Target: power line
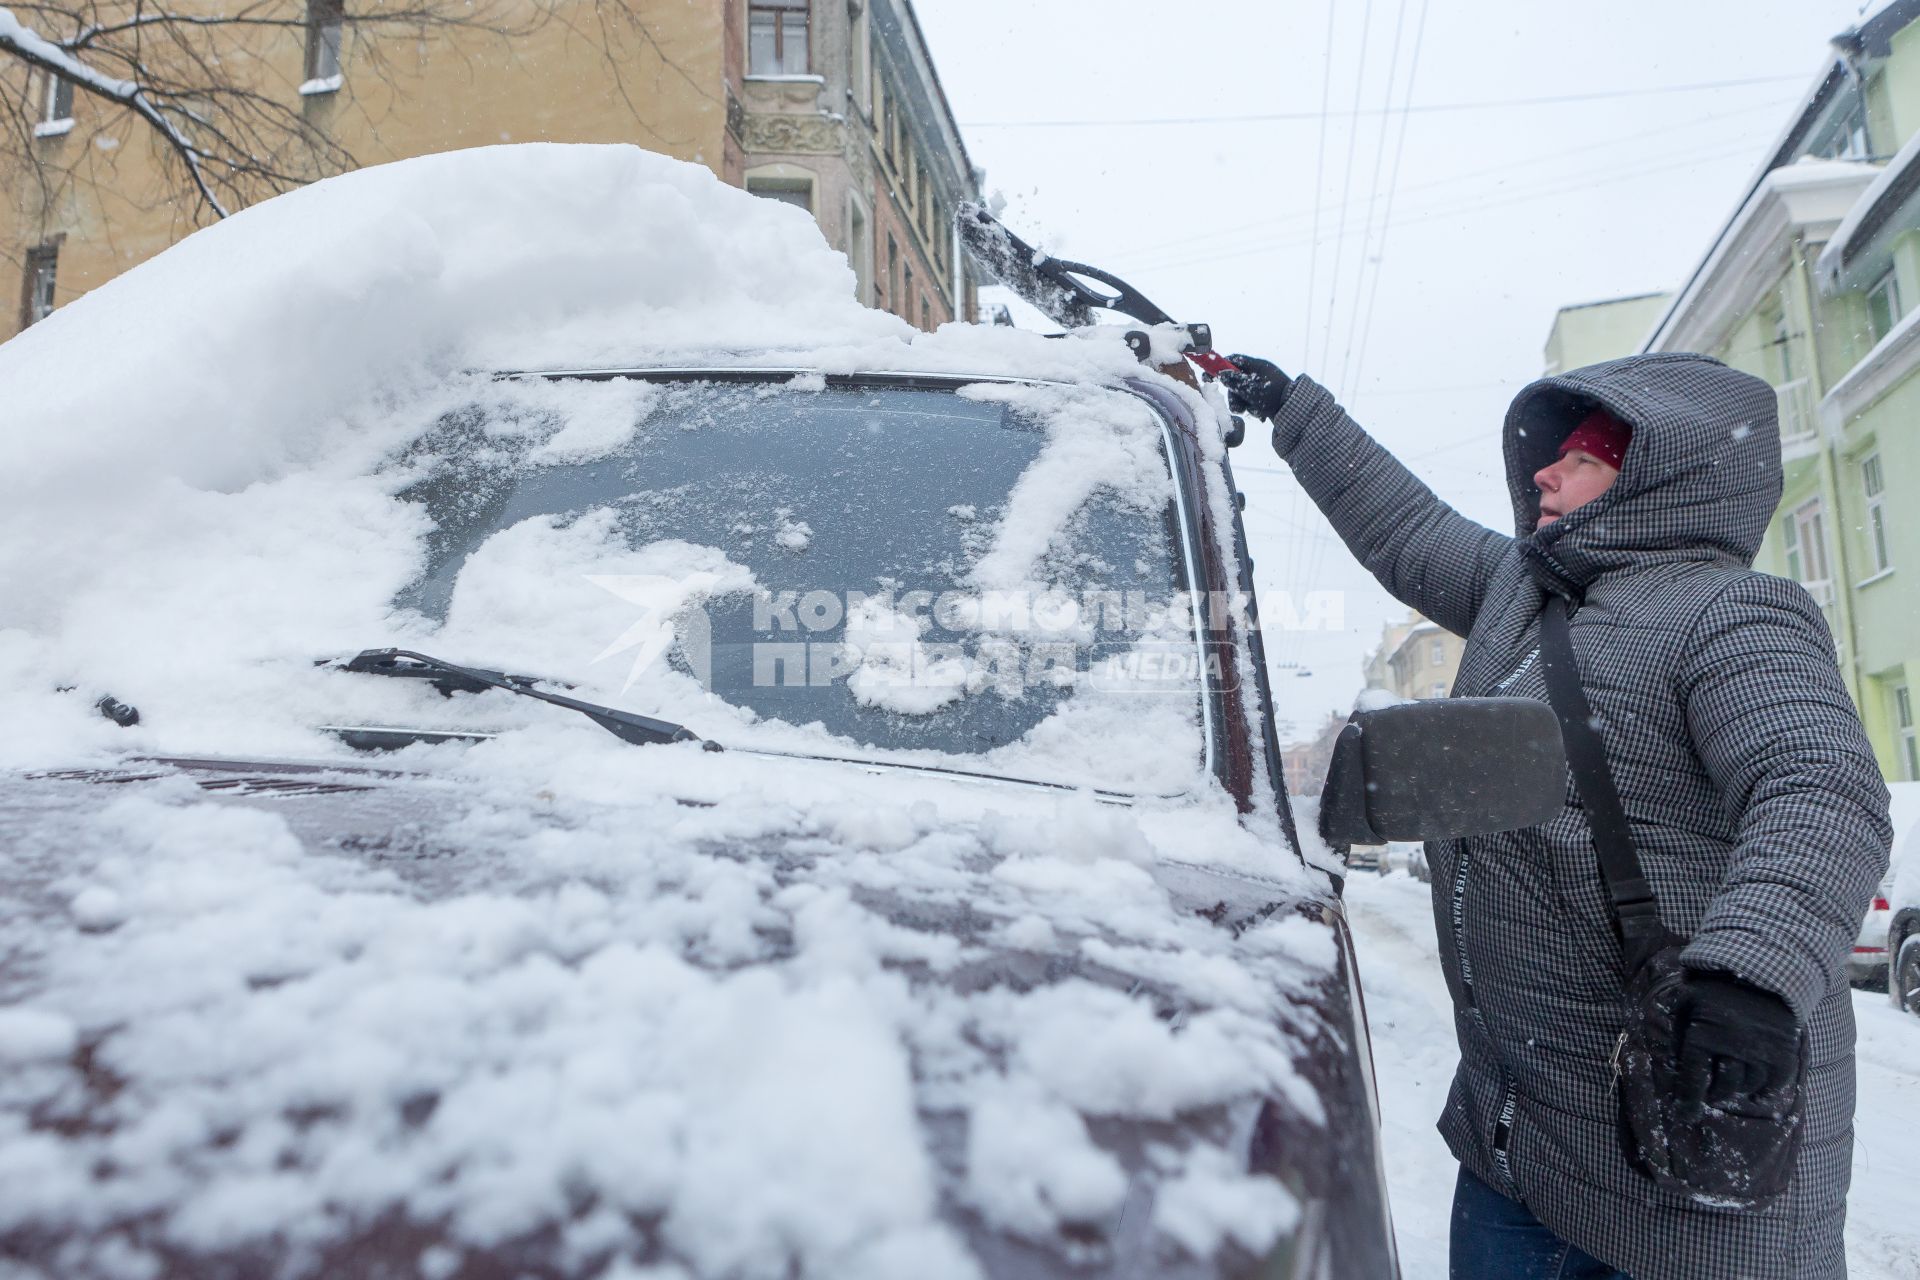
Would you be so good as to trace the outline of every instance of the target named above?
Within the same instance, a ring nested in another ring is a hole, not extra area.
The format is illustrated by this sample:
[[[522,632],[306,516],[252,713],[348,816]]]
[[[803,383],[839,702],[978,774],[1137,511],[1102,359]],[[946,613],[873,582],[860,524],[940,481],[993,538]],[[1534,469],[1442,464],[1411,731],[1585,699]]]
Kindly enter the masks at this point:
[[[1807,81],[1804,74],[1599,91],[1583,93],[1409,106],[1406,110],[1419,113],[1454,112],[1590,102]],[[983,121],[965,122],[961,128],[1117,128],[1298,121],[1318,121],[1320,113],[1303,111],[1202,116],[1095,120],[1089,119],[1065,120]],[[1350,111],[1330,113],[1337,118],[1367,117],[1383,113],[1387,110],[1356,107]]]
[[[1305,321],[1303,326],[1304,342],[1301,368],[1309,365],[1312,341],[1312,318],[1315,299],[1320,218],[1323,201],[1323,179],[1332,74],[1332,61],[1337,0],[1328,0],[1326,45],[1323,60],[1323,89],[1321,97],[1314,188],[1313,228],[1310,253]]]
[[[1391,115],[1383,111],[1376,141],[1374,162],[1363,228],[1355,286],[1355,302],[1349,309],[1347,336],[1341,359],[1338,386],[1344,391],[1348,388],[1347,375],[1355,338],[1368,271],[1369,247],[1372,242],[1374,212],[1378,199]],[[1388,109],[1392,106],[1408,0],[1400,0],[1395,22],[1394,39],[1389,61],[1389,72],[1383,100]]]
[[[1713,123],[1778,110],[1789,104],[1778,102],[1769,102],[1725,112],[1713,113],[1675,124],[1664,124],[1650,129],[1570,147],[1562,147],[1494,165],[1459,173],[1404,188],[1410,192],[1423,192],[1468,182],[1493,174],[1530,169],[1543,162],[1580,155],[1653,137],[1665,137]],[[1270,226],[1276,219],[1269,217],[1252,222],[1232,225],[1138,246],[1106,255],[1117,260],[1132,260],[1166,250],[1187,251],[1200,244],[1217,239],[1232,239],[1250,230]],[[1303,219],[1308,215],[1304,209],[1279,216],[1279,221]]]
[[[1375,256],[1373,281],[1365,303],[1365,316],[1361,331],[1360,345],[1353,372],[1353,382],[1357,389],[1363,374],[1380,284],[1386,243],[1391,224],[1410,115],[1406,110],[1402,112],[1385,212],[1383,216],[1379,247]],[[1423,0],[1411,62],[1405,104],[1410,109],[1415,80],[1419,65],[1431,0]],[[1342,381],[1346,376],[1343,361]]]
[[[1341,272],[1345,249],[1345,235],[1336,238],[1331,290],[1327,299],[1325,345],[1327,356],[1331,356],[1335,308],[1339,295]],[[1363,12],[1363,30],[1358,63],[1356,67],[1353,99],[1356,116],[1362,95],[1370,34],[1373,0],[1367,0]],[[1351,183],[1360,129],[1352,128],[1349,133],[1340,204],[1340,225],[1345,227],[1350,207]]]
[[[1401,222],[1402,226],[1462,215],[1605,186],[1622,179],[1660,173],[1693,166],[1705,160],[1725,159],[1748,154],[1748,147],[1743,146],[1715,151],[1684,153],[1672,163],[1643,166],[1611,171],[1590,181],[1568,183],[1564,177],[1537,188],[1520,188],[1497,198],[1434,208]],[[1305,241],[1295,237],[1244,243],[1221,252],[1204,254],[1155,263],[1149,269],[1157,271],[1189,267],[1224,260],[1258,256],[1301,245]],[[1351,232],[1349,228],[1336,233],[1343,239]]]

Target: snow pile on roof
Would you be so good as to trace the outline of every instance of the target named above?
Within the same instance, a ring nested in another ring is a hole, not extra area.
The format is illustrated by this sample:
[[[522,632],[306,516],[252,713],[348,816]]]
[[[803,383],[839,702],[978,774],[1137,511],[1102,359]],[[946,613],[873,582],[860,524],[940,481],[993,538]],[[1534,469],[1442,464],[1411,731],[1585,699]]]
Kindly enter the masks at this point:
[[[62,813],[52,792],[16,836],[63,851],[37,889],[4,880],[13,1005],[0,1012],[0,1233],[24,1229],[88,1238],[61,1258],[61,1275],[153,1274],[165,1249],[204,1255],[267,1247],[299,1274],[324,1273],[327,1250],[396,1215],[422,1233],[390,1235],[388,1248],[429,1248],[421,1274],[480,1250],[505,1258],[549,1232],[571,1274],[615,1275],[623,1265],[682,1264],[699,1276],[970,1279],[982,1274],[942,1198],[970,1205],[986,1224],[1045,1244],[1067,1223],[1114,1230],[1130,1180],[1088,1122],[1155,1121],[1156,1226],[1203,1259],[1231,1238],[1258,1251],[1293,1224],[1298,1207],[1277,1181],[1245,1172],[1245,1129],[1177,1120],[1274,1096],[1313,1123],[1319,1105],[1291,1068],[1289,999],[1333,960],[1328,930],[1285,912],[1236,936],[1175,905],[1148,866],[1157,853],[1130,816],[1081,799],[998,800],[984,811],[924,783],[904,809],[897,783],[840,786],[830,801],[804,776],[712,810],[633,790],[628,783],[547,777],[560,802],[546,814],[489,802],[477,788],[398,794],[414,821],[365,861],[301,842],[283,812],[211,802],[180,780],[126,786],[107,807]],[[1259,841],[1230,820],[1189,813],[1162,830],[1262,857]],[[1052,955],[1078,965],[1080,976],[1031,985]],[[394,803],[377,790],[353,804],[378,815]],[[1155,1015],[1156,999],[1190,1009],[1180,1020]]]
[[[168,474],[200,485],[241,484],[313,447],[312,427],[355,407],[371,386],[404,386],[422,374],[464,368],[520,368],[553,354],[641,355],[666,347],[751,348],[788,343],[810,333],[855,340],[899,337],[906,324],[857,304],[852,270],[803,211],[728,188],[706,169],[624,145],[526,144],[446,153],[355,171],[293,191],[202,230],[155,258],[60,309],[0,348],[0,437],[32,446],[9,457],[11,481],[26,487],[89,471],[95,482]]]

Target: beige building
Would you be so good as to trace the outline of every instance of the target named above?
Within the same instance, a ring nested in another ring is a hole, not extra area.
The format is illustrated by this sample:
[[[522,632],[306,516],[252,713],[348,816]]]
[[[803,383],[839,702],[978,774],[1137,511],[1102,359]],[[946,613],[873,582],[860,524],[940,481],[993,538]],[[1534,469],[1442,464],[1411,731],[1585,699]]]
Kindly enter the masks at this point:
[[[1348,717],[1332,713],[1311,738],[1286,745],[1282,749],[1283,776],[1288,794],[1296,796],[1317,796],[1321,794],[1331,762],[1335,742],[1348,721]]]
[[[1450,694],[1465,644],[1461,638],[1415,613],[1404,621],[1386,626],[1380,643],[1366,663],[1366,676],[1369,687],[1389,690],[1403,699],[1445,698]]]
[[[457,148],[526,141],[626,142],[709,167],[726,182],[807,208],[855,268],[861,299],[926,328],[976,314],[976,286],[951,230],[954,205],[977,195],[978,183],[909,0],[632,0],[626,23],[607,18],[615,6],[548,3],[545,21],[528,4],[524,31],[514,36],[441,25],[411,29],[355,25],[339,0],[280,0],[305,14],[291,25],[218,27],[220,62],[236,84],[270,97],[362,165]],[[37,121],[32,142],[40,174],[9,175],[0,205],[0,262],[19,274],[19,308],[0,311],[0,339],[169,246],[195,228],[195,209],[163,167],[167,152],[155,133],[123,110],[0,54],[0,90],[26,98]],[[230,12],[214,0],[201,0],[206,12]]]

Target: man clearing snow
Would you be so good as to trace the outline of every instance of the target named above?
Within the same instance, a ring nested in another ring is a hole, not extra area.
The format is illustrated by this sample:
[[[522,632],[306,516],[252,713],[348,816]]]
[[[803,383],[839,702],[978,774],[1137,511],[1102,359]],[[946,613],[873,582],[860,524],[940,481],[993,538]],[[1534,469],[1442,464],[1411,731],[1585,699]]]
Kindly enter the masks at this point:
[[[1503,444],[1518,536],[1511,538],[1462,518],[1368,437],[1320,386],[1248,357],[1224,377],[1236,406],[1272,422],[1274,446],[1355,554],[1395,597],[1468,639],[1454,695],[1549,697],[1541,624],[1572,607],[1571,645],[1637,853],[1664,925],[1685,939],[1671,1031],[1679,1104],[1696,1116],[1738,1115],[1803,1077],[1797,1162],[1785,1194],[1750,1210],[1663,1185],[1639,1169],[1622,1144],[1616,1046],[1636,1009],[1607,883],[1598,866],[1584,778],[1555,819],[1528,830],[1429,844],[1435,915],[1462,1057],[1439,1128],[1461,1164],[1451,1232],[1455,1278],[1631,1276],[1638,1280],[1826,1280],[1846,1273],[1842,1237],[1852,1138],[1854,1025],[1843,960],[1888,853],[1887,792],[1839,672],[1823,616],[1804,589],[1749,568],[1783,490],[1775,397],[1766,383],[1701,356],[1669,354],[1621,359],[1534,383],[1509,408]]]

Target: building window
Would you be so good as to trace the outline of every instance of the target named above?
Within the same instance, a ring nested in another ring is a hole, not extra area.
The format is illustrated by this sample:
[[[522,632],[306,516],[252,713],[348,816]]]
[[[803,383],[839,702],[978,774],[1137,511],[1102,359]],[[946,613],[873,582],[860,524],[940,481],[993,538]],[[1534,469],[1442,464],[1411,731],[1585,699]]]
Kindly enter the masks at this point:
[[[1824,514],[1822,500],[1814,499],[1795,509],[1786,520],[1783,531],[1789,575],[1802,584],[1824,609],[1834,601],[1824,528]]]
[[[1447,686],[1445,682],[1435,682],[1431,687],[1430,696],[1434,698],[1444,698],[1447,694]]]
[[[1430,665],[1436,667],[1444,666],[1446,657],[1446,647],[1443,639],[1432,639],[1429,646]]]
[[[1882,572],[1891,568],[1884,508],[1884,482],[1881,460],[1877,452],[1863,459],[1860,464],[1867,519],[1866,529],[1871,557],[1875,572]]]
[[[851,22],[849,84],[855,97],[856,105],[871,118],[872,106],[872,86],[869,19],[867,9],[864,3]]]
[[[748,11],[749,75],[803,75],[810,72],[808,0],[751,0]]]
[[[20,324],[23,329],[47,317],[55,308],[58,250],[57,241],[30,248],[26,255]]]
[[[900,268],[900,257],[898,244],[894,235],[889,231],[887,238],[886,298],[881,300],[891,310],[895,299],[902,297],[898,288]]]
[[[1809,146],[1809,153],[1820,158],[1836,160],[1867,160],[1871,155],[1864,101],[1857,99],[1836,115]]]
[[[891,93],[885,93],[882,106],[882,149],[884,158],[890,168],[897,168],[896,149],[896,128],[895,124],[896,110],[895,96]]]
[[[58,136],[71,130],[74,124],[73,117],[74,88],[72,82],[50,71],[47,76],[40,118],[35,124],[34,133],[36,137]]]
[[[1906,684],[1895,687],[1894,693],[1896,720],[1904,779],[1908,781],[1920,781],[1920,743],[1917,739],[1910,689]]]
[[[341,77],[341,55],[344,18],[344,0],[308,0],[306,32],[305,81],[300,88],[302,93],[326,92],[339,88]]]
[[[1901,319],[1904,313],[1898,279],[1893,271],[1889,270],[1868,290],[1867,299],[1870,322],[1875,340],[1884,339]]]
[[[923,294],[920,300],[920,326],[923,330],[931,332],[934,327],[930,302],[927,296]]]
[[[810,178],[785,176],[773,177],[761,177],[749,176],[746,181],[746,190],[750,194],[794,205],[812,214],[814,210],[814,183]]]
[[[856,277],[856,297],[862,304],[871,305],[870,286],[872,262],[866,212],[849,193],[847,209],[847,255]]]
[[[915,294],[914,273],[910,262],[903,266],[902,283],[898,313],[902,318],[911,321],[911,308]]]

